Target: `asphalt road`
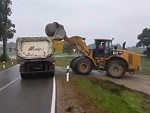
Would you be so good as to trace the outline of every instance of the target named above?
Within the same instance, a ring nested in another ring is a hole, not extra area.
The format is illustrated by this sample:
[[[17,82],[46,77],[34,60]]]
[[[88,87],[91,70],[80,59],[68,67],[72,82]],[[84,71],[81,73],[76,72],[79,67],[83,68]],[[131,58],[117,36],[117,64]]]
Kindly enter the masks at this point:
[[[57,95],[52,92],[57,89],[54,89],[54,82],[55,84],[54,79],[56,78],[40,78],[24,80],[21,79],[19,74],[18,65],[7,70],[0,72],[0,113],[53,113],[53,112],[55,113],[54,109],[56,109],[54,103],[55,105],[55,100],[54,96],[56,96]]]

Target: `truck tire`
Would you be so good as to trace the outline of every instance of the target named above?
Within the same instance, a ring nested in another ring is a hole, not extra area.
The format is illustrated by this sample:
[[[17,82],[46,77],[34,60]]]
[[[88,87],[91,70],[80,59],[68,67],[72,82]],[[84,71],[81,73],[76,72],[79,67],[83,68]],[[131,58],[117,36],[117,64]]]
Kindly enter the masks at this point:
[[[124,75],[126,71],[127,67],[124,61],[118,60],[113,60],[109,62],[107,66],[107,76],[114,78],[122,78]]]
[[[75,64],[76,72],[76,73],[80,74],[85,75],[89,74],[92,70],[93,66],[91,61],[90,60],[90,59],[83,57],[84,58],[80,58],[76,60],[76,66]]]
[[[30,77],[26,74],[20,74],[22,79],[28,79]]]
[[[47,77],[52,77],[56,74],[53,72],[48,73],[47,74],[46,73]]]
[[[76,60],[81,57],[76,57],[72,59],[70,63],[70,68],[74,71],[76,71],[75,66]]]

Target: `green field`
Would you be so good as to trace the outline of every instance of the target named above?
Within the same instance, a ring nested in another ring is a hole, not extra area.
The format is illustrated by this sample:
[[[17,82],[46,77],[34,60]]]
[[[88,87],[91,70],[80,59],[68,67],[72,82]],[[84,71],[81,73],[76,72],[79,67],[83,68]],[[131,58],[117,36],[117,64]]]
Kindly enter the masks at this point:
[[[69,65],[70,65],[71,58],[72,59],[75,57],[57,57],[55,58],[56,62],[55,64],[58,66],[65,67]]]

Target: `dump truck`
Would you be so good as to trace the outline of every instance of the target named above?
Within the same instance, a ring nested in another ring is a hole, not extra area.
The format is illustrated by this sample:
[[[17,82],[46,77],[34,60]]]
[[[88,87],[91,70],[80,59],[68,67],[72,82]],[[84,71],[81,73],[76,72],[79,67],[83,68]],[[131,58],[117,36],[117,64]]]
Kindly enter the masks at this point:
[[[45,37],[21,37],[17,38],[16,42],[17,48],[16,46],[17,52],[17,62],[20,66],[19,71],[20,69],[20,74],[23,79],[25,78],[29,78],[32,75],[39,76],[37,75],[50,76],[48,77],[54,76],[55,70],[55,66],[54,64],[55,60],[53,56],[54,52],[53,48],[53,44],[51,38]]]
[[[52,35],[54,38],[54,40],[64,40],[77,46],[81,52],[83,54],[71,60],[70,65],[71,69],[75,72],[79,74],[87,75],[87,74],[91,73],[92,70],[95,69],[103,71],[106,71],[106,75],[110,77],[117,78],[122,78],[125,74],[127,72],[131,73],[131,74],[136,72],[134,71],[139,71],[141,68],[141,58],[139,54],[133,52],[126,49],[124,44],[122,49],[118,49],[118,48],[114,46],[113,48],[112,43],[112,39],[95,39],[95,49],[89,49],[87,45],[86,46],[85,38],[78,36],[67,37],[64,27],[60,24],[56,22],[46,25],[45,30],[46,34],[51,37]],[[99,46],[102,42],[104,45],[104,52],[103,54],[99,54]]]

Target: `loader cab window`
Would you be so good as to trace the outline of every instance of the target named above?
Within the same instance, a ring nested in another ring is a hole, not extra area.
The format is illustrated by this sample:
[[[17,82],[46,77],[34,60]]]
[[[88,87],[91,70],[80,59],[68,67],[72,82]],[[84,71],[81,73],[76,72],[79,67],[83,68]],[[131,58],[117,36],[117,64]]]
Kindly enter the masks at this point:
[[[112,41],[106,41],[105,44],[105,53],[110,53],[112,49]]]
[[[96,51],[98,52],[95,54],[101,55],[101,53],[104,54],[102,55],[107,57],[111,54],[112,50],[112,40],[106,39],[95,39]],[[102,53],[103,52],[99,52],[99,48],[101,44],[102,45],[104,46],[104,52]]]

